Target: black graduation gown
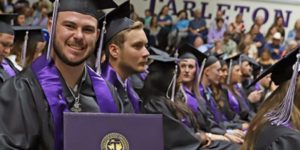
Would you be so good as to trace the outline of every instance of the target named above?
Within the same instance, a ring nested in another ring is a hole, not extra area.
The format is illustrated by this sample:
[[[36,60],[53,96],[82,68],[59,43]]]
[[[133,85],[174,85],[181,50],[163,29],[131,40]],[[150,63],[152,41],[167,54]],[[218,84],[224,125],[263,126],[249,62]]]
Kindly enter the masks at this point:
[[[170,110],[164,101],[164,98],[160,97],[156,97],[155,96],[151,97],[148,97],[144,106],[145,112],[146,113],[163,114],[163,122],[164,138],[164,142],[165,150],[228,150],[235,150],[239,149],[239,146],[225,141],[212,141],[211,145],[210,145],[206,148],[200,148],[200,141],[194,135],[194,131],[175,118],[173,113]]]
[[[51,112],[48,103],[40,86],[31,69],[32,68],[28,68],[16,76],[6,81],[0,88],[0,149],[8,149],[12,150],[19,149],[46,150],[54,150],[54,124]],[[99,112],[100,110],[96,102],[95,95],[92,88],[89,76],[88,75],[82,86],[80,93],[82,95],[80,100],[83,111],[94,112]],[[70,95],[65,93],[66,88],[63,88],[69,109],[73,105],[73,101],[70,97]],[[63,82],[63,87],[65,87]]]
[[[6,72],[2,66],[0,64],[0,85],[5,81],[11,77],[6,73]],[[16,74],[19,73],[19,70],[15,68],[15,67],[9,59],[5,58],[6,61],[9,65],[15,72]]]
[[[274,126],[268,123],[261,131],[262,132],[258,134],[256,142],[253,150],[296,150],[300,149],[300,133],[297,131],[293,129],[282,126]]]
[[[242,129],[242,124],[246,122],[241,120],[239,115],[233,111],[231,110],[227,94],[228,96],[227,90],[220,87],[221,89],[220,101],[223,103],[223,107],[220,107],[220,110],[223,112],[227,119],[228,120],[221,123],[223,127],[225,127],[227,129]]]

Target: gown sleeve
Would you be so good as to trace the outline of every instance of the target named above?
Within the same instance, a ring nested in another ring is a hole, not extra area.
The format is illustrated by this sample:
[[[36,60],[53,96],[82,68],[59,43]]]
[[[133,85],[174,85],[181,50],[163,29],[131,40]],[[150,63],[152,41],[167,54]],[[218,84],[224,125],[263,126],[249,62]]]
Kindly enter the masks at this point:
[[[29,86],[34,86],[34,82],[28,80],[28,78],[22,78],[14,77],[3,84],[0,88],[0,149],[4,149],[15,150],[20,149],[24,150],[31,149],[40,149],[42,148],[41,144],[44,137],[41,137],[41,133],[43,133],[41,126],[45,126],[41,123],[46,121],[40,119],[34,98],[34,93]],[[53,144],[53,141],[50,137],[48,140],[48,144]],[[43,99],[39,99],[39,101],[43,101]],[[42,92],[36,91],[34,91],[40,93]],[[49,124],[45,125],[49,127]],[[43,109],[48,109],[44,107]]]

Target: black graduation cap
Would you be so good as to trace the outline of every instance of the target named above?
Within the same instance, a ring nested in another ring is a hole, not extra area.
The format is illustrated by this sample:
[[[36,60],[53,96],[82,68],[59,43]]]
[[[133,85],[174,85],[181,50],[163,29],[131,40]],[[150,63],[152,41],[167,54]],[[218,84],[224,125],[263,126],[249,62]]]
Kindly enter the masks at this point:
[[[14,31],[12,27],[11,27],[13,24],[13,22],[15,18],[18,15],[16,14],[0,14],[0,33],[4,33],[12,35],[14,35]]]
[[[107,14],[102,16],[99,20],[99,26],[102,27],[101,32],[100,38],[98,42],[99,42],[99,46],[98,46],[96,62],[95,65],[96,71],[99,75],[101,73],[101,69],[100,65],[101,59],[100,61],[103,45],[103,44],[106,45],[112,38],[114,36],[118,33],[130,27],[134,22],[134,21],[126,17],[130,17],[130,1],[126,1],[120,5],[116,8]],[[106,34],[105,36],[103,35]]]
[[[27,48],[28,42],[35,43],[39,42],[43,42],[44,41],[42,29],[44,28],[37,26],[14,26],[13,28],[15,32],[15,42],[20,41],[20,42],[24,42],[23,44],[21,60],[22,65],[24,66],[26,62],[26,58]]]
[[[199,51],[195,48],[189,44],[187,43],[184,44],[180,47],[178,53],[179,51],[179,58],[181,59],[188,58],[192,58],[196,60],[200,63],[205,59],[207,59],[208,56],[205,54]]]
[[[198,67],[200,67],[200,71],[197,78],[197,81],[201,81],[202,75],[202,73],[208,57],[209,56],[199,51],[195,48],[189,44],[187,43],[183,44],[179,49],[179,57],[180,59],[191,58],[197,61],[198,61],[199,65],[202,65]]]
[[[4,22],[10,25],[14,25],[14,20],[17,18],[18,14],[16,13],[12,13],[10,14],[0,14],[0,21],[3,22]]]
[[[260,69],[260,65],[255,61],[256,60],[244,54],[241,54],[240,59],[241,63],[245,61],[249,62],[250,65],[252,65],[254,71],[255,70]]]
[[[241,63],[241,61],[240,57],[241,59],[241,54],[237,54],[233,56],[226,59],[225,60],[228,65],[228,71],[227,82],[226,80],[227,84],[230,84],[231,75],[232,69],[234,65],[240,65]]]
[[[256,83],[264,77],[272,72],[271,79],[276,85],[279,85],[285,81],[290,79],[293,73],[293,66],[295,63],[297,59],[296,56],[298,54],[299,50],[299,48],[297,48],[285,56],[277,62],[267,69],[256,78],[249,86],[249,87],[255,84]]]
[[[167,92],[168,94],[171,90],[171,101],[174,101],[175,93],[176,80],[177,78],[178,68],[177,64],[178,62],[178,58],[165,55],[157,54],[159,55],[151,55],[150,54],[149,59],[153,60],[153,61],[149,66],[148,70],[150,74],[154,72],[159,72],[163,73],[170,72],[168,73],[172,72],[173,74],[172,80],[169,86],[170,87]],[[161,49],[160,51],[162,51]]]
[[[59,0],[59,5],[58,12],[67,11],[74,11],[80,13],[89,15],[93,16],[98,19],[103,14],[101,10],[111,8],[117,7],[117,4],[112,0]],[[56,0],[51,0],[49,1],[53,2]]]
[[[158,56],[165,57],[170,57],[170,55],[166,52],[157,48],[156,48],[152,46],[150,46],[149,51],[151,56],[160,55]]]
[[[220,60],[224,60],[225,53],[223,51],[222,53],[216,54],[214,55]]]
[[[50,57],[53,44],[53,39],[56,28],[56,24],[58,13],[59,12],[68,11],[77,12],[83,14],[90,15],[94,17],[98,20],[103,14],[102,10],[104,9],[113,8],[117,6],[117,5],[114,1],[110,0],[51,0],[49,1],[54,2],[54,6],[52,16],[52,21],[53,23],[51,27],[51,32],[48,45],[47,52],[47,60],[50,60]]]
[[[292,110],[295,96],[297,83],[297,79],[299,74],[300,66],[300,48],[298,47],[280,60],[268,69],[266,70],[257,78],[250,84],[250,86],[254,84],[267,75],[271,73],[271,79],[275,84],[279,85],[283,83],[288,80],[290,80],[289,86],[288,88],[285,96],[279,105],[268,112],[265,116],[270,123],[273,125],[279,126],[280,125],[286,126],[290,124],[290,120],[292,115]]]
[[[122,16],[120,15],[112,16],[111,20],[108,22],[107,31],[105,38],[105,43],[109,42],[112,38],[120,32],[127,29],[132,25],[133,25],[134,21],[129,18],[130,13],[130,9],[125,9],[127,5],[129,2],[123,7],[120,8],[123,8],[119,10],[118,13],[125,14]]]

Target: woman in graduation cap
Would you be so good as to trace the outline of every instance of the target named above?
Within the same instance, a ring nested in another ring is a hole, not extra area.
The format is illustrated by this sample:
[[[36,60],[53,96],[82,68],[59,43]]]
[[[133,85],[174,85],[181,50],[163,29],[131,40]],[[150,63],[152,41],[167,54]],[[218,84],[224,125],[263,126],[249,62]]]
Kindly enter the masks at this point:
[[[171,150],[176,149],[186,150],[207,149],[238,149],[238,145],[233,145],[227,142],[212,142],[210,138],[204,133],[200,130],[198,126],[197,121],[193,113],[186,105],[183,99],[178,94],[175,98],[175,93],[179,90],[180,80],[175,79],[178,77],[180,71],[177,71],[176,63],[177,59],[172,57],[159,55],[149,57],[155,60],[149,67],[149,73],[145,80],[145,84],[143,90],[143,94],[142,98],[144,101],[145,113],[159,113],[163,114],[164,135],[165,145],[165,149]]]
[[[251,121],[251,119],[255,116],[255,112],[251,109],[249,102],[249,98],[252,99],[252,97],[247,97],[247,96],[240,85],[239,84],[241,80],[240,60],[240,54],[234,56],[227,59],[226,60],[229,66],[227,81],[226,80],[227,95],[228,99],[227,99],[231,109],[235,112],[239,114],[240,118],[245,121]]]
[[[300,55],[299,48],[298,48],[283,58],[259,76],[252,84],[254,84],[268,74],[272,73],[271,77],[272,81],[279,86],[267,99],[262,105],[254,118],[251,123],[242,150],[262,150],[266,149],[279,150],[293,150],[300,149],[300,132],[299,134],[300,126],[300,94],[296,91],[300,91],[300,80],[298,80],[298,73],[299,69]]]
[[[227,63],[223,60],[220,60],[221,65],[220,78],[219,83],[215,84],[212,84],[211,88],[213,93],[213,96],[220,109],[221,109],[226,117],[226,121],[223,121],[223,125],[225,128],[234,129],[247,130],[249,126],[250,125],[246,122],[241,120],[238,114],[235,112],[231,110],[230,105],[228,102],[227,91],[226,81],[228,74],[228,67]]]
[[[227,133],[226,128],[214,121],[214,119],[208,110],[207,110],[205,101],[199,92],[198,88],[201,69],[199,66],[199,60],[203,61],[200,64],[204,64],[207,56],[201,53],[194,48],[188,44],[186,44],[180,48],[180,61],[179,65],[180,69],[180,73],[179,80],[181,80],[183,89],[182,91],[184,95],[185,102],[193,112],[197,118],[197,122],[199,125],[201,130],[205,131],[208,136],[214,141],[218,140],[222,140],[221,145],[226,146],[224,147],[220,146],[219,149],[223,149],[229,144],[223,141],[231,141],[232,137],[228,136],[229,133]],[[236,143],[237,141],[232,140]]]

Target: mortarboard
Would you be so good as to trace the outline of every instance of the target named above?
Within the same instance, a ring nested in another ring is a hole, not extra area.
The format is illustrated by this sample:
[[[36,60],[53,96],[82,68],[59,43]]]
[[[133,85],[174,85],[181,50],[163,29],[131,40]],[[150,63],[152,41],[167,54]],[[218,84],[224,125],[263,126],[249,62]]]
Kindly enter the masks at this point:
[[[106,32],[105,41],[106,43],[110,41],[113,37],[122,31],[128,29],[132,24],[133,26],[134,21],[130,19],[129,20],[130,11],[130,7],[126,7],[129,6],[129,2],[125,2],[123,6],[124,7],[118,7],[121,8],[116,10],[120,10],[116,12],[123,14],[124,14],[123,17],[120,15],[112,15],[112,19],[111,17],[109,22],[108,20],[107,34]],[[127,8],[129,9],[126,9]]]
[[[51,27],[51,32],[48,45],[47,52],[47,58],[49,61],[53,44],[53,39],[56,28],[56,24],[58,12],[68,11],[77,12],[82,14],[89,15],[94,17],[98,20],[99,17],[102,17],[98,15],[102,15],[104,14],[100,11],[103,9],[113,8],[117,6],[117,5],[114,1],[110,0],[51,0],[49,1],[54,2],[54,6],[53,10],[52,21],[53,23]]]
[[[245,61],[249,62],[250,65],[252,65],[254,71],[255,70],[260,69],[260,65],[255,61],[256,60],[244,54],[241,54],[240,59],[241,63]]]
[[[184,44],[180,47],[178,53],[179,51],[179,58],[181,59],[188,58],[192,58],[200,62],[200,63],[209,56],[207,56],[207,55],[199,51],[195,48],[189,44],[186,43]]]
[[[239,65],[241,64],[241,60],[240,58],[241,54],[237,54],[233,56],[226,59],[225,60],[225,61],[228,65],[228,74],[226,83],[229,84],[230,84],[231,75],[233,66],[235,65]]]
[[[103,41],[105,46],[117,33],[118,33],[128,28],[134,23],[131,19],[125,17],[129,17],[130,15],[130,1],[126,1],[120,5],[116,8],[107,14],[99,18],[99,25],[102,26],[101,33],[99,41],[99,45],[98,47],[95,66],[96,70],[96,71],[99,75],[101,72],[101,56],[103,45]],[[106,34],[105,36],[103,35]]]
[[[25,66],[26,61],[26,57],[27,49],[28,42],[35,44],[38,42],[43,42],[44,40],[42,29],[43,29],[42,27],[34,26],[15,26],[13,27],[15,34],[15,42],[20,41],[20,42],[24,42],[23,45],[21,59],[22,66]]]
[[[296,57],[296,56],[298,52],[298,48],[297,48],[282,58],[277,62],[267,69],[264,70],[249,86],[249,87],[253,85],[259,81],[261,79],[267,75],[271,73],[272,73],[271,78],[272,81],[277,85],[279,85],[285,81],[290,79],[293,73],[293,66],[295,63],[297,58]]]
[[[167,94],[171,91],[171,101],[174,101],[175,95],[175,89],[177,76],[178,68],[177,64],[178,60],[178,58],[177,57],[173,57],[159,54],[157,55],[150,55],[149,58],[150,59],[154,61],[150,64],[148,69],[149,73],[150,74],[155,72],[160,73],[170,73],[170,71],[173,75],[172,79],[168,87]],[[178,56],[178,54],[175,54],[175,56]],[[160,51],[162,51],[161,49]]]
[[[217,57],[213,55],[209,55],[206,62],[204,66],[204,68],[206,68],[219,61]]]
[[[16,19],[18,15],[17,13],[13,13],[11,14],[0,14],[0,21],[1,21],[13,26],[14,24],[15,17]]]
[[[83,14],[90,15],[98,19],[103,14],[101,11],[101,10],[111,8],[117,7],[117,4],[112,0],[59,0],[59,5],[58,12],[69,11],[77,12]],[[52,2],[57,1],[55,0],[49,0]]]
[[[291,113],[294,101],[294,98],[296,90],[297,81],[299,69],[300,55],[300,48],[298,47],[285,56],[276,63],[269,68],[267,69],[252,82],[249,86],[250,87],[251,86],[267,75],[271,73],[271,80],[277,85],[279,85],[283,83],[288,80],[290,80],[289,86],[286,94],[283,100],[280,105],[269,112],[264,116],[271,122],[271,124],[279,126],[280,125],[285,125],[283,126],[289,125],[291,116]]]
[[[0,14],[0,33],[4,33],[12,35],[14,35],[14,31],[12,27],[14,20],[17,15],[18,14]]]
[[[186,43],[182,45],[179,49],[179,58],[182,59],[191,58],[195,60],[200,64],[201,64],[200,69],[198,73],[197,82],[201,81],[201,78],[204,67],[206,63],[206,61],[208,57],[209,56],[199,51],[195,48],[189,44]]]

